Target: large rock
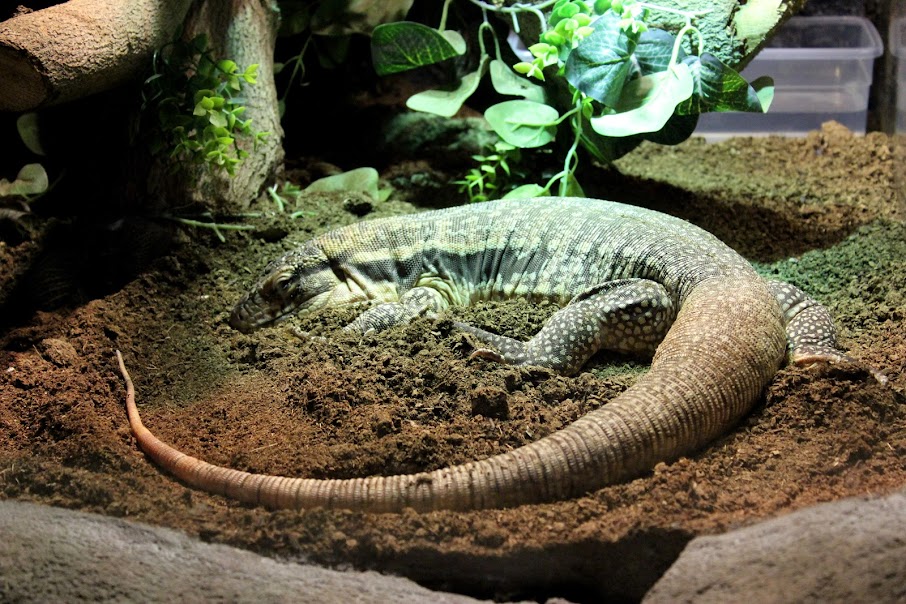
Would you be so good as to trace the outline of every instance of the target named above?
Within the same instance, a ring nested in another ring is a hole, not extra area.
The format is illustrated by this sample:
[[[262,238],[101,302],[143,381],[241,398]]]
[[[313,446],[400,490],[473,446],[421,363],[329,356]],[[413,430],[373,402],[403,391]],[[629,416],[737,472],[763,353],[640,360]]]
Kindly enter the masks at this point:
[[[296,602],[343,603],[396,602],[418,604],[429,602],[464,604],[477,601],[467,597],[430,591],[406,579],[385,576],[372,572],[341,572],[307,565],[277,561],[232,547],[195,541],[175,531],[107,517],[13,501],[0,501],[0,602],[75,602],[79,601],[154,602]]]
[[[885,498],[873,499],[849,499],[808,508],[768,521],[718,536],[697,538],[692,540],[675,563],[643,599],[645,604],[693,602],[697,604],[735,602],[751,604],[772,602],[906,602],[906,491]]]

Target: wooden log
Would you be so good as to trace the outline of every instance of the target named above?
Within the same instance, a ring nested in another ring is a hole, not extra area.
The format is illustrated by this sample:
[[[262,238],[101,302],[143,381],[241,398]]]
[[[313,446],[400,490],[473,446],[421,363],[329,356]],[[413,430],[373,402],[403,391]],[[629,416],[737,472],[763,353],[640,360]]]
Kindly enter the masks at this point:
[[[72,100],[112,88],[140,74],[149,66],[152,52],[173,39],[193,0],[71,0],[48,8],[18,15],[0,24],[0,110],[20,112]]]

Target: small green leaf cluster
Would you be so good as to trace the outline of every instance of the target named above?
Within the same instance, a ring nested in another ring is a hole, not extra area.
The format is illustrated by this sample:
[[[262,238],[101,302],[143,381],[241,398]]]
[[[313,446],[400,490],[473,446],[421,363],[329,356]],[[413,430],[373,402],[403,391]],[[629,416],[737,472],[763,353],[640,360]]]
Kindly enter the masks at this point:
[[[229,175],[235,175],[235,168],[249,153],[238,146],[237,137],[251,137],[255,145],[267,137],[270,133],[253,131],[250,119],[241,119],[246,110],[241,93],[244,87],[256,83],[258,64],[253,64],[242,70],[232,59],[216,60],[211,57],[206,36],[201,34],[189,42],[174,42],[154,55],[154,74],[146,80],[143,92],[143,112],[155,110],[159,125],[159,138],[153,145],[152,152],[168,151],[172,156],[226,171]]]
[[[460,191],[468,194],[470,202],[479,202],[499,198],[515,187],[516,179],[525,176],[517,167],[521,157],[519,148],[502,141],[497,141],[487,154],[478,154],[471,156],[480,166],[469,170],[462,180],[455,181],[460,187]]]
[[[716,57],[704,51],[703,33],[693,25],[696,18],[707,13],[681,10],[636,0],[554,0],[535,5],[502,7],[479,0],[469,0],[483,10],[504,13],[533,12],[543,21],[539,41],[527,47],[533,59],[519,62],[510,69],[501,59],[498,40],[486,20],[479,27],[480,59],[476,70],[463,75],[456,90],[428,90],[412,96],[406,103],[411,109],[452,117],[477,88],[482,77],[490,71],[492,85],[500,95],[514,97],[486,108],[485,119],[504,143],[520,150],[542,147],[561,137],[568,137],[562,168],[543,186],[535,185],[534,192],[567,194],[582,190],[575,176],[580,148],[607,164],[643,140],[673,145],[691,136],[701,112],[713,111],[767,111],[773,96],[773,82],[765,77],[750,83]],[[398,22],[375,27],[372,42],[372,58],[378,74],[395,73],[462,55],[466,47],[460,34],[409,22]],[[492,166],[483,155],[479,166],[468,174],[465,183],[472,199],[484,198],[495,191],[489,185]],[[675,34],[649,26],[647,19],[654,10],[682,16],[686,24]],[[498,56],[492,58],[485,48],[484,33],[491,31]],[[698,52],[686,53],[684,43]],[[540,7],[551,7],[546,17]],[[543,86],[528,81],[539,80]]]
[[[544,69],[553,65],[558,65],[562,59],[585,38],[595,30],[590,25],[594,16],[602,14],[610,8],[611,2],[602,0],[591,5],[581,0],[558,0],[554,6],[548,19],[549,29],[540,35],[540,41],[528,48],[535,58],[532,62],[521,61],[512,67],[518,73],[544,81]]]
[[[299,186],[287,181],[285,181],[279,191],[277,183],[266,189],[267,194],[275,204],[278,213],[285,213],[288,205],[295,207],[298,202],[303,190]],[[290,218],[296,218],[302,214],[302,212],[292,212]]]
[[[164,217],[186,227],[211,230],[222,243],[227,242],[224,232],[233,231],[252,231],[258,229],[258,226],[233,221],[249,218],[262,219],[264,212],[247,212],[234,216],[222,217],[219,222],[209,211],[194,217],[182,215],[168,215]],[[297,205],[302,192],[300,187],[288,181],[284,181],[279,189],[276,183],[265,190],[274,203],[279,214],[284,214],[288,212],[289,208]],[[310,213],[302,210],[294,210],[289,213],[290,219],[295,219]]]

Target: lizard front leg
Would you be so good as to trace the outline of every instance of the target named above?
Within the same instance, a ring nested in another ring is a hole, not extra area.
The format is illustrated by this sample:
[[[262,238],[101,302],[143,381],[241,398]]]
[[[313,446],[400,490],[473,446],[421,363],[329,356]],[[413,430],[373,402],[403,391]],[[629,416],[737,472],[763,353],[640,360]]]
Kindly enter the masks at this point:
[[[601,349],[651,355],[672,324],[676,313],[671,297],[660,283],[644,279],[624,279],[605,283],[589,289],[573,298],[568,305],[556,312],[535,336],[526,342],[498,335],[464,323],[455,323],[458,327],[489,348],[478,348],[472,355],[510,364],[543,366],[565,374],[576,373],[594,353]]]
[[[346,326],[344,330],[360,334],[365,334],[382,331],[399,324],[404,324],[419,316],[431,316],[449,306],[448,302],[436,289],[420,286],[408,290],[400,297],[398,302],[387,302],[378,304],[366,310]]]

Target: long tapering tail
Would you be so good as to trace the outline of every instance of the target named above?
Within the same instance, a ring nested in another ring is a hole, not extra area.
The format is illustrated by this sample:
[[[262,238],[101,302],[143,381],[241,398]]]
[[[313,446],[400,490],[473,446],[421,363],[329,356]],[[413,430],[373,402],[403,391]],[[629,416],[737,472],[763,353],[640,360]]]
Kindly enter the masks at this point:
[[[786,343],[778,306],[759,279],[713,281],[691,292],[656,354],[650,371],[620,396],[561,430],[518,449],[489,458],[423,473],[338,480],[305,479],[249,473],[217,466],[184,454],[155,437],[142,423],[135,402],[135,389],[120,352],[115,353],[126,385],[126,406],[130,426],[140,448],[158,465],[192,487],[245,502],[275,508],[342,508],[394,513],[409,507],[422,511],[441,509],[463,510],[511,506],[573,497],[633,476],[701,446],[728,430],[757,400],[781,362]]]

